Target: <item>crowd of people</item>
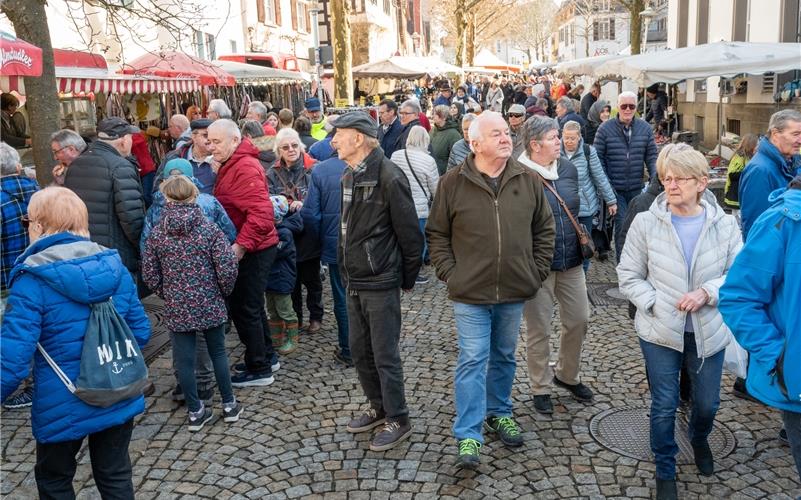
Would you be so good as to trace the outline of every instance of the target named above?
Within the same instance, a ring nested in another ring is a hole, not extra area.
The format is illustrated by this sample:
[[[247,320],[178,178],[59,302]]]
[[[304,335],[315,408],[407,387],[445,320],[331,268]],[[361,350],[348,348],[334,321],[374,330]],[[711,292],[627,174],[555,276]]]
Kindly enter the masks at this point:
[[[329,281],[338,333],[332,356],[344,369],[354,367],[368,406],[346,424],[350,433],[374,432],[369,449],[387,451],[410,437],[413,427],[405,395],[401,339],[401,296],[435,277],[445,283],[453,311],[459,353],[454,377],[456,466],[478,468],[485,430],[512,448],[525,444],[512,404],[517,342],[523,321],[533,410],[551,415],[555,386],[590,405],[594,389],[582,380],[582,350],[591,319],[585,275],[595,254],[591,233],[612,219],[619,285],[630,302],[651,392],[650,422],[658,499],[677,498],[675,416],[681,398],[690,406],[690,439],[699,473],[714,474],[714,460],[707,440],[719,405],[724,352],[733,338],[752,356],[744,392],[783,412],[786,435],[801,475],[801,336],[797,327],[801,289],[801,113],[787,109],[773,114],[766,137],[745,140],[727,190],[725,211],[708,189],[709,168],[704,155],[681,143],[657,149],[653,125],[636,115],[638,95],[621,92],[614,106],[601,99],[598,83],[588,90],[548,79],[472,81],[455,88],[440,81],[429,117],[415,96],[380,101],[377,120],[361,110],[324,117],[319,100],[309,97],[299,117],[254,101],[239,123],[222,100],[170,118],[168,133],[175,147],[147,173],[130,160],[139,129],[119,117],[101,120],[92,143],[65,129],[51,135],[54,184],[41,189],[22,173],[16,149],[0,143],[2,174],[2,398],[7,409],[33,405],[37,487],[43,497],[71,492],[77,451],[88,435],[94,477],[101,494],[133,498],[128,448],[135,415],[145,410],[141,394],[102,408],[81,401],[69,385],[81,374],[83,333],[92,326],[93,304],[111,300],[132,344],[146,345],[151,329],[140,300],[151,293],[163,298],[172,345],[175,401],[187,404],[186,430],[199,432],[212,420],[216,385],[223,422],[235,424],[245,409],[236,391],[269,386],[304,338],[323,329],[323,283]],[[244,359],[229,366],[225,333],[234,329],[244,349]],[[551,320],[558,306],[561,325],[555,364],[550,363]],[[658,89],[650,89],[653,116],[663,112]],[[55,376],[50,360],[62,367],[64,377]],[[35,355],[39,343],[53,358]]]

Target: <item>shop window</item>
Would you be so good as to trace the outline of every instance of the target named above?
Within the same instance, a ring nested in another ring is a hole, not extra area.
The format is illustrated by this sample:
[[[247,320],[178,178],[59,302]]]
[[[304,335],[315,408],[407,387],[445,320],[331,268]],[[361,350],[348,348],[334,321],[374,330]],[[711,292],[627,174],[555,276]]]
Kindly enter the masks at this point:
[[[741,133],[741,124],[740,120],[732,119],[727,119],[726,128],[727,132],[738,135],[742,134]]]

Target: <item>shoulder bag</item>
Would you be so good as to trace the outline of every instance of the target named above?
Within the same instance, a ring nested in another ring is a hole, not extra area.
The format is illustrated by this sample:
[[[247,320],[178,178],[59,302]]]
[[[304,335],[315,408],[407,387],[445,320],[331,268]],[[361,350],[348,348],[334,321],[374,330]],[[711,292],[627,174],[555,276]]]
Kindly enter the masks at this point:
[[[587,229],[576,220],[564,201],[553,186],[551,186],[540,174],[540,179],[542,183],[556,198],[567,215],[578,237],[580,251],[584,259],[590,259],[595,253],[595,248],[593,240],[589,235]]]
[[[407,163],[412,174],[419,186],[423,192],[427,199],[427,204],[430,209],[433,202],[433,199],[429,192],[427,193],[420,180],[417,176],[411,163],[409,159],[407,150],[404,148],[404,152]]]

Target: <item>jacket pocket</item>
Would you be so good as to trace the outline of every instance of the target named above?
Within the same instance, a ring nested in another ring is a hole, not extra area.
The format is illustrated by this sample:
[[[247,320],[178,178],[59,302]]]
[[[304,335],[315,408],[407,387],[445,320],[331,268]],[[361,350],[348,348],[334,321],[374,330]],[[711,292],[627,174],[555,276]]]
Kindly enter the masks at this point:
[[[372,253],[371,252],[371,248],[369,240],[365,240],[363,244],[364,250],[366,255],[366,259],[369,266],[372,274],[375,275],[376,273],[375,266]]]
[[[777,384],[782,394],[785,398],[790,399],[788,390],[786,384],[784,374],[784,362],[785,358],[786,346],[782,351],[779,357],[776,362],[774,369],[774,375],[776,379]]]

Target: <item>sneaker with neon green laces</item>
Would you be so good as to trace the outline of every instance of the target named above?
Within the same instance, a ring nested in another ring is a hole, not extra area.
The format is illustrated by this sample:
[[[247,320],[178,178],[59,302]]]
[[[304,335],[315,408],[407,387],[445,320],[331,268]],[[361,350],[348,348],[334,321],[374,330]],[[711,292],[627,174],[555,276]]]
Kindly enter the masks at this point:
[[[457,468],[474,470],[480,465],[479,450],[481,447],[481,443],[474,439],[466,438],[468,439],[459,440],[458,445],[459,451],[456,463]]]
[[[523,437],[519,427],[512,417],[503,417],[491,416],[486,419],[485,426],[487,430],[497,433],[501,441],[506,445],[512,447],[518,447],[523,445]]]

